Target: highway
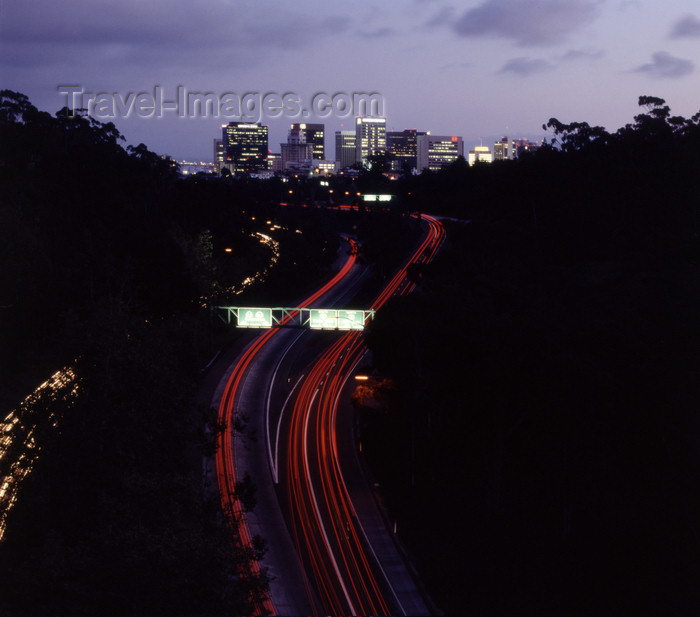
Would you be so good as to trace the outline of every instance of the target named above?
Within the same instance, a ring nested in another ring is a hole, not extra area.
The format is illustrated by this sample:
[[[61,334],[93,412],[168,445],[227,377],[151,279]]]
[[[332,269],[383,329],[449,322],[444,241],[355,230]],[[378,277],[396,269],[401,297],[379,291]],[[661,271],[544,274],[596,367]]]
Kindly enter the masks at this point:
[[[298,337],[296,331],[274,328],[265,331],[253,340],[230,370],[222,392],[217,392],[214,398],[218,408],[217,425],[223,429],[217,433],[215,461],[217,482],[222,510],[234,529],[235,540],[244,548],[253,551],[253,534],[250,530],[243,506],[236,493],[236,484],[243,476],[237,473],[236,455],[244,454],[234,447],[235,439],[240,437],[235,429],[235,419],[237,410],[241,406],[247,415],[256,404],[260,412],[260,396],[256,396],[257,401],[250,403],[246,386],[256,395],[263,391],[257,386],[259,382],[272,382],[274,377],[271,373],[262,380],[251,375],[255,365],[269,366],[267,359],[272,351],[284,356],[289,348]],[[313,306],[318,299],[327,297],[355,268],[357,249],[355,242],[347,237],[350,248],[349,255],[335,276],[300,304],[305,307]],[[255,602],[255,615],[278,614],[270,596]],[[249,571],[238,573],[242,576],[260,576],[260,565],[255,559],[251,559]],[[264,412],[256,414],[256,418],[266,417]]]
[[[226,427],[217,437],[216,473],[223,512],[238,526],[238,539],[245,546],[251,547],[254,533],[266,538],[269,548],[262,564],[273,577],[270,596],[257,604],[255,614],[352,614],[361,615],[428,614],[392,542],[386,529],[381,530],[383,550],[375,551],[377,524],[368,534],[356,510],[345,480],[348,465],[358,463],[339,454],[339,440],[346,444],[352,439],[351,431],[339,431],[338,411],[343,389],[366,350],[361,332],[314,332],[275,328],[265,331],[253,341],[235,363],[214,398],[219,408],[219,425]],[[431,260],[445,236],[442,226],[435,218],[424,216],[426,232],[422,241],[370,307],[378,310],[392,295],[409,293],[415,285],[405,277],[409,265]],[[320,300],[324,307],[343,307],[361,283],[364,271],[355,264],[355,248],[333,279],[299,305],[307,308]],[[244,513],[234,490],[243,473],[251,475],[258,490],[258,504],[254,511]],[[235,417],[249,416],[254,439],[233,431]],[[261,564],[253,561],[247,575],[260,573]]]
[[[313,365],[300,387],[295,400],[287,439],[284,475],[285,496],[291,515],[290,523],[295,544],[321,602],[314,605],[314,614],[375,615],[416,614],[415,600],[408,608],[393,586],[393,582],[375,553],[355,510],[345,482],[339,451],[339,439],[352,439],[352,434],[340,433],[337,414],[342,390],[366,351],[361,332],[348,332],[333,343]],[[423,241],[370,307],[378,310],[392,295],[409,293],[416,285],[405,278],[408,265],[431,260],[445,236],[442,225],[431,217],[426,217],[428,232]]]

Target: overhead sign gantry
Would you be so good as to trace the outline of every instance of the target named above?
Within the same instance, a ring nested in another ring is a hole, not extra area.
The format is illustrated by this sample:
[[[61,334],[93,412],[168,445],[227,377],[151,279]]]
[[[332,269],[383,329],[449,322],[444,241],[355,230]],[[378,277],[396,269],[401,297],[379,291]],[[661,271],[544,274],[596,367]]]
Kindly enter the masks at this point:
[[[231,324],[235,321],[236,326],[240,328],[261,328],[266,329],[274,327],[305,327],[318,330],[363,330],[370,320],[374,318],[375,310],[327,309],[300,307],[295,308],[279,307],[251,307],[217,306],[212,308],[226,324]]]

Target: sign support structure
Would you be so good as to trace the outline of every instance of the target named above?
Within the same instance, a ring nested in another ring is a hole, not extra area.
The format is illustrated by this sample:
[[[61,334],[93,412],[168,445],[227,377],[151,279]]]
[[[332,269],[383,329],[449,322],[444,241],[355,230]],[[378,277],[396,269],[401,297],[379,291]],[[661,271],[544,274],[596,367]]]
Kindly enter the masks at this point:
[[[315,330],[362,330],[375,317],[375,310],[331,309],[326,309],[302,307],[291,308],[287,307],[252,307],[216,306],[211,309],[228,325],[234,324],[240,328],[258,328],[267,329],[275,327],[303,327]]]

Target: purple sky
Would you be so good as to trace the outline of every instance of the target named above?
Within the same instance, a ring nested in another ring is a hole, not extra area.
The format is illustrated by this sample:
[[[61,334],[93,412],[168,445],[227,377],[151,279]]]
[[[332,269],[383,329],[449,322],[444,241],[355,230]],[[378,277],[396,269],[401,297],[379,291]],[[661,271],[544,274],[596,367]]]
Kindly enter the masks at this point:
[[[695,0],[512,0],[371,2],[204,0],[197,2],[178,0],[61,0],[0,0],[0,87],[25,93],[37,107],[53,113],[66,103],[57,86],[77,85],[88,91],[116,93],[128,101],[129,94],[161,87],[165,100],[174,99],[178,84],[192,91],[216,93],[296,93],[305,105],[316,92],[378,92],[384,96],[388,129],[416,128],[440,134],[463,135],[466,149],[478,144],[482,136],[486,145],[502,135],[536,138],[544,135],[540,126],[553,116],[564,122],[585,121],[614,130],[633,120],[639,94],[664,97],[674,113],[688,117],[700,110],[700,4]],[[131,144],[145,143],[151,150],[178,158],[211,160],[212,139],[220,134],[220,124],[234,118],[181,118],[166,109],[160,118],[120,117],[112,119]],[[284,117],[263,119],[270,127],[270,149],[277,152],[291,122],[317,119]],[[334,156],[332,132],[340,128],[352,128],[352,121],[326,118],[328,155]]]

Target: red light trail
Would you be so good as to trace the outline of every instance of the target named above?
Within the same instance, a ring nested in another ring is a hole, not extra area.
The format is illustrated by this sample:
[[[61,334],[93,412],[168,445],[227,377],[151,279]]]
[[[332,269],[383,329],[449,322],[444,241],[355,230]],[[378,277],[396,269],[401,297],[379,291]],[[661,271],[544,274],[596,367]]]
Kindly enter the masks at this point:
[[[338,403],[343,387],[366,351],[361,332],[348,332],[328,348],[306,377],[295,400],[287,443],[287,459],[286,490],[292,514],[293,538],[306,570],[313,578],[323,606],[316,606],[313,594],[309,593],[309,600],[319,614],[390,615],[400,603],[380,565],[371,552],[371,547],[358,520],[343,477],[338,454],[336,419]],[[409,265],[431,260],[444,238],[444,227],[433,217],[423,216],[428,223],[428,233],[413,254],[382,291],[371,307],[378,310],[393,294],[408,294],[416,286],[406,278]]]
[[[358,520],[344,480],[339,461],[336,424],[338,401],[344,386],[367,349],[360,331],[349,331],[336,340],[313,365],[304,379],[295,398],[288,433],[283,447],[286,451],[286,465],[281,470],[280,480],[290,513],[289,527],[301,561],[307,574],[306,584],[309,601],[317,614],[391,615],[396,608],[403,610]],[[219,425],[226,428],[217,438],[216,468],[222,507],[227,516],[238,528],[238,540],[244,548],[253,546],[241,505],[235,494],[235,475],[233,449],[232,417],[236,393],[247,369],[260,349],[279,330],[271,329],[259,336],[248,348],[234,368],[219,407]],[[380,293],[371,308],[378,309],[393,295],[410,293],[416,285],[406,278],[409,265],[430,262],[444,238],[444,227],[433,217],[422,215],[429,227],[425,237],[407,261]],[[357,249],[354,245],[350,257],[337,275],[302,304],[307,306],[340,282],[354,264]],[[256,614],[275,613],[271,597],[256,605]],[[260,573],[259,563],[251,562],[249,571],[254,576]]]
[[[233,429],[232,422],[235,398],[246,371],[260,350],[279,329],[275,328],[266,331],[255,339],[235,366],[227,382],[219,407],[217,421],[218,426],[224,428],[217,434],[216,445],[216,472],[222,509],[229,522],[238,532],[236,540],[242,547],[252,551],[253,544],[245,519],[242,505],[236,494],[236,476],[234,462],[233,439]],[[349,238],[351,253],[340,271],[328,282],[303,302],[302,306],[308,306],[332,288],[347,275],[355,262],[357,253],[356,243]],[[262,606],[256,602],[255,615],[276,614],[269,594],[262,602]],[[250,573],[242,572],[241,575],[259,576],[261,572],[258,562],[253,559],[250,564]],[[294,317],[294,313],[284,319],[282,324],[286,323]]]

